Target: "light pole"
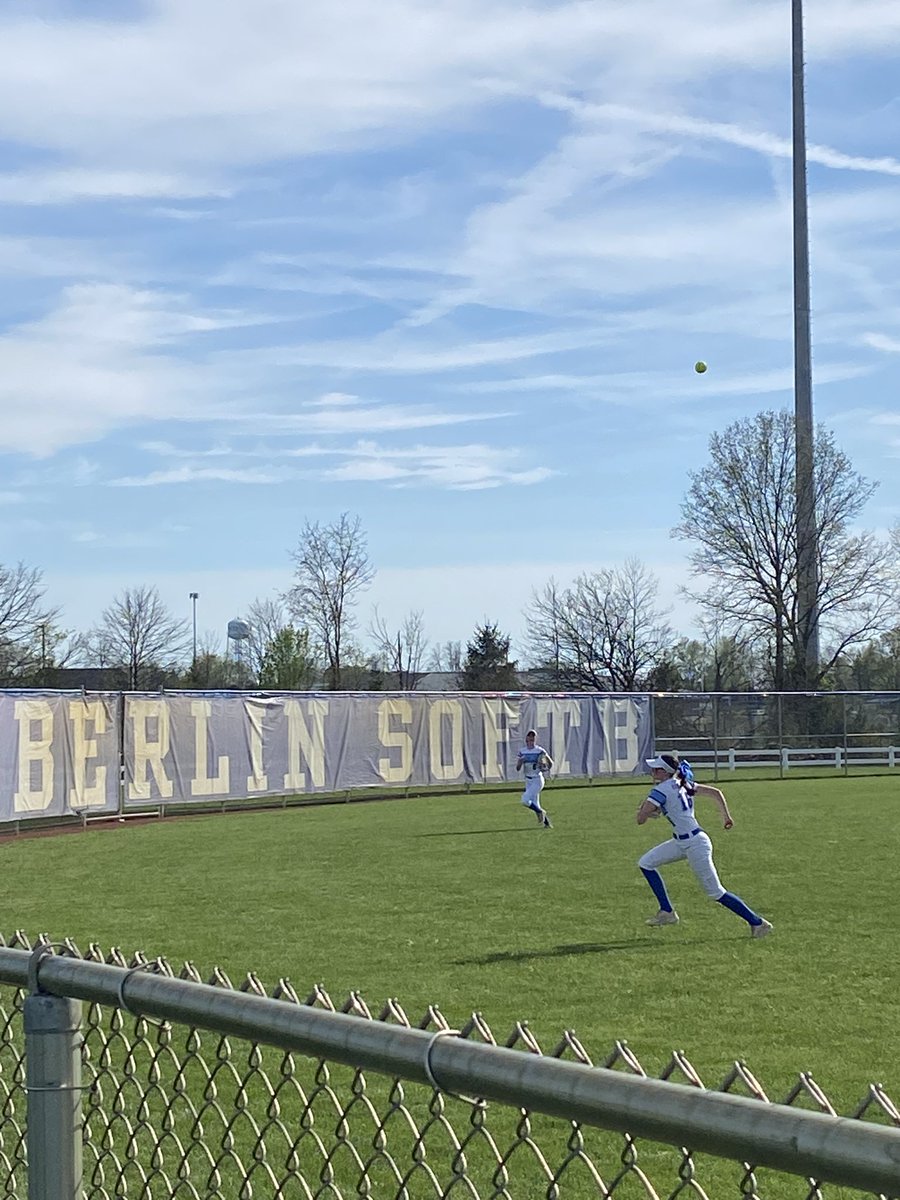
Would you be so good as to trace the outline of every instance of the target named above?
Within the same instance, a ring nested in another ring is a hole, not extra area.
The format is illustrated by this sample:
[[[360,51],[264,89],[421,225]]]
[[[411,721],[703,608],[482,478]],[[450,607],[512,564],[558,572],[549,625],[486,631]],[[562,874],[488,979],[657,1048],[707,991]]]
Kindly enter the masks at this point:
[[[801,636],[802,668],[806,688],[815,686],[819,660],[818,593],[818,534],[816,516],[811,354],[808,208],[802,0],[792,0],[792,105],[794,354],[795,414],[795,466],[798,618]]]
[[[196,667],[197,651],[197,601],[199,597],[199,593],[193,591],[188,594],[192,602],[192,666]]]

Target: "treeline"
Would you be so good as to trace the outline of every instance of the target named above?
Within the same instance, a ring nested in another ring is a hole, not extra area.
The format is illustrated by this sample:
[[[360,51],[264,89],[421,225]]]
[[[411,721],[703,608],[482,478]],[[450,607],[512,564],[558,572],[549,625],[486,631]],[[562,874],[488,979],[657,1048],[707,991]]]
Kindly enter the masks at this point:
[[[796,496],[793,416],[787,412],[764,412],[737,422],[710,438],[708,462],[697,469],[673,459],[655,478],[659,487],[684,489],[680,520],[671,537],[685,543],[683,591],[698,606],[700,637],[678,637],[658,604],[658,579],[639,558],[580,576],[564,587],[552,578],[534,591],[524,610],[526,637],[513,656],[510,635],[487,618],[463,641],[429,645],[423,611],[413,609],[394,627],[374,609],[362,627],[358,607],[375,574],[360,518],[345,512],[330,523],[305,523],[293,554],[293,584],[283,595],[255,599],[243,615],[246,634],[237,656],[204,639],[168,610],[151,584],[126,589],[103,610],[95,627],[81,633],[65,630],[60,610],[48,605],[39,568],[0,565],[0,686],[60,687],[69,667],[103,671],[107,688],[259,688],[271,690],[410,690],[430,671],[444,672],[447,682],[466,690],[687,691],[900,690],[900,524],[882,534],[854,531],[856,520],[878,485],[857,473],[828,430],[818,427],[815,443],[818,575],[817,600],[819,663],[811,670],[805,644],[809,626],[798,610]]]

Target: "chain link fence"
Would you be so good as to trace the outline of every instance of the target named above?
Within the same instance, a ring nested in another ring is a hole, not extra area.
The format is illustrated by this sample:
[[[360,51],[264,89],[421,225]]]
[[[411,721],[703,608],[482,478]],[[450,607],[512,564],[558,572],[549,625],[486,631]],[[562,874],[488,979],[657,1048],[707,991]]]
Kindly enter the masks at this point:
[[[881,1087],[873,1083],[847,1120],[838,1116],[816,1081],[804,1073],[777,1105],[745,1064],[736,1061],[715,1088],[709,1090],[685,1056],[675,1051],[659,1080],[651,1080],[625,1042],[595,1058],[570,1031],[545,1050],[523,1022],[499,1040],[477,1012],[457,1032],[434,1006],[413,1022],[395,999],[374,1013],[356,992],[338,1006],[319,986],[303,999],[285,979],[269,993],[252,973],[236,987],[217,969],[205,983],[190,962],[176,974],[166,961],[64,945],[33,944],[20,932],[0,953],[0,1197],[164,1200],[312,1200],[466,1198],[473,1200],[581,1200],[588,1197],[777,1200],[790,1197],[900,1196],[900,1113]],[[45,1015],[55,1003],[70,1005],[51,1037]],[[49,1044],[69,1047],[72,1077],[65,1075],[66,1056],[45,1051]]]
[[[658,694],[653,697],[655,743],[658,748],[672,747],[714,772],[752,767],[772,767],[779,773],[828,768],[845,772],[900,767],[900,692],[826,692],[820,693],[680,693]]]

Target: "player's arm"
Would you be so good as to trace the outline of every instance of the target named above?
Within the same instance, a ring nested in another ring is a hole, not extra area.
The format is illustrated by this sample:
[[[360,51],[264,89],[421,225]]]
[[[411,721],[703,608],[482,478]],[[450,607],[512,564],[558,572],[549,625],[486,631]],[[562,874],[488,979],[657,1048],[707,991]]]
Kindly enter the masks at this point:
[[[523,758],[521,752],[519,752],[516,762],[515,767],[517,773],[521,768],[523,764]]]
[[[546,750],[544,750],[543,755],[545,762],[545,768],[547,771],[551,771],[554,765],[554,761]]]
[[[722,817],[724,828],[727,830],[732,828],[734,824],[726,799],[721,790],[710,785],[699,784],[695,784],[695,794],[706,795],[713,799],[717,806]]]
[[[638,824],[642,826],[647,820],[660,816],[660,810],[657,804],[648,798],[643,800],[638,810],[636,819]]]

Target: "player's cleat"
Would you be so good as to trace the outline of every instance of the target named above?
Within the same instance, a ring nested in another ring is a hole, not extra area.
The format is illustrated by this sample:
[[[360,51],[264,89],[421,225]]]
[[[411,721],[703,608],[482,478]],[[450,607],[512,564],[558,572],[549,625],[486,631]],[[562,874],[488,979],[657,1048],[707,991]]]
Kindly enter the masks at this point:
[[[760,924],[751,927],[751,936],[754,938],[761,938],[767,936],[773,929],[773,924],[764,919],[762,919]]]
[[[646,924],[650,926],[656,926],[673,925],[679,923],[679,917],[675,911],[666,911],[662,910],[654,916],[646,920]]]
[[[543,827],[548,829],[553,827],[550,819],[548,814],[546,812],[543,814],[542,825]]]

